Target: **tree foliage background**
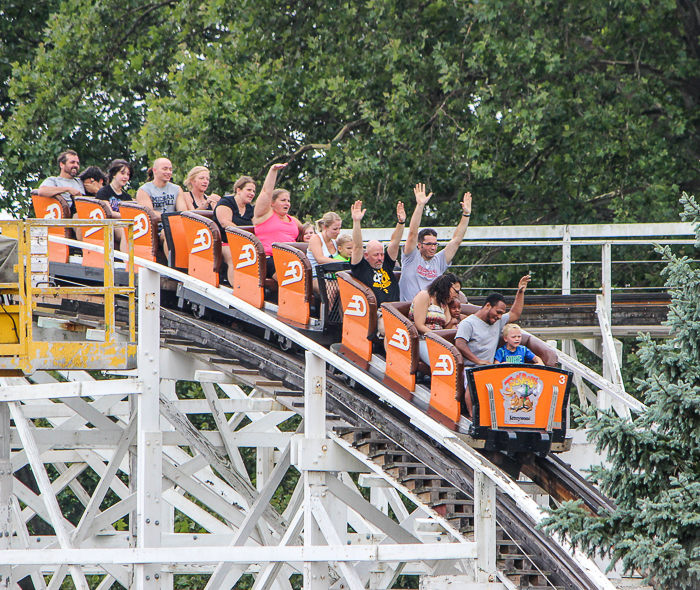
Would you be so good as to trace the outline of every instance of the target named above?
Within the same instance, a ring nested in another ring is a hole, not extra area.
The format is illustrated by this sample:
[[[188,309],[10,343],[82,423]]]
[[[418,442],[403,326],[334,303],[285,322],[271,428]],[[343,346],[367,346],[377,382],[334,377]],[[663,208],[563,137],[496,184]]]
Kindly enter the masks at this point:
[[[638,390],[649,409],[629,422],[611,414],[596,415],[595,409],[582,417],[599,449],[607,449],[609,465],[595,468],[592,479],[616,502],[616,511],[593,516],[584,509],[580,502],[566,502],[553,512],[545,525],[550,532],[568,533],[576,544],[590,553],[597,552],[623,562],[627,569],[640,571],[658,589],[687,589],[700,587],[700,364],[700,269],[693,258],[675,256],[667,246],[662,252],[669,263],[663,273],[672,298],[667,323],[670,328],[670,338],[655,342],[647,335],[642,338],[638,355],[643,367],[643,376],[637,380]],[[700,246],[700,207],[693,198],[683,196],[684,218],[695,224],[697,245]]]
[[[206,164],[212,169],[214,190],[227,191],[240,173],[261,178],[272,161],[291,163],[281,183],[293,190],[293,209],[302,217],[319,215],[329,209],[348,210],[351,201],[361,197],[370,205],[371,223],[388,224],[397,199],[412,201],[411,185],[425,181],[436,194],[431,212],[436,224],[453,225],[460,193],[468,187],[476,196],[474,222],[478,225],[618,221],[672,221],[680,190],[697,187],[700,0],[593,0],[585,3],[539,0],[472,2],[453,0],[280,1],[168,0],[74,0],[70,2],[1,0],[0,74],[7,82],[0,94],[0,183],[7,192],[1,205],[20,213],[28,210],[28,189],[56,169],[55,158],[66,146],[78,149],[83,163],[104,165],[113,158],[126,156],[138,162],[140,183],[148,162],[163,154],[172,158],[179,182],[191,165]]]

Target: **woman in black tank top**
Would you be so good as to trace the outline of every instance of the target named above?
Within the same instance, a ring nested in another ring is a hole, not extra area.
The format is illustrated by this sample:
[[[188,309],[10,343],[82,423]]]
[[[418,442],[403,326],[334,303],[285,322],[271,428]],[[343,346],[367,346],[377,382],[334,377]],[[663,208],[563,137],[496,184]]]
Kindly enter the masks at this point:
[[[207,210],[212,211],[214,207],[221,197],[216,194],[206,195],[206,190],[209,186],[210,178],[209,170],[205,167],[201,166],[195,166],[189,173],[184,183],[190,192],[182,192],[178,197],[176,204],[176,211],[203,211]]]

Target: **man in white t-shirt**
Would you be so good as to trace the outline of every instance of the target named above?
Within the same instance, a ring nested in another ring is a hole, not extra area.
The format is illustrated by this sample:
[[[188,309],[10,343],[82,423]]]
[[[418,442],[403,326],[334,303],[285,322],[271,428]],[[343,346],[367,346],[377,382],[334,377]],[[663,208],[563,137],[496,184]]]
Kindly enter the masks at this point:
[[[503,296],[499,293],[490,293],[481,309],[465,319],[459,324],[455,340],[455,345],[464,358],[465,367],[470,367],[493,364],[499,338],[503,328],[508,323],[515,322],[521,317],[524,301],[524,293],[531,278],[529,274],[520,279],[516,296],[511,309],[506,314],[506,306]]]
[[[453,258],[465,235],[470,220],[472,198],[469,192],[465,193],[461,205],[462,216],[455,230],[453,237],[443,250],[438,252],[437,232],[429,227],[418,232],[424,209],[433,194],[425,195],[425,184],[417,184],[413,191],[416,198],[416,206],[410,222],[408,235],[403,249],[402,266],[400,282],[400,301],[412,301],[416,294],[427,287],[450,266]]]
[[[82,181],[77,177],[80,169],[80,161],[77,153],[72,150],[66,150],[59,155],[58,162],[60,172],[58,176],[46,178],[39,187],[38,192],[39,196],[46,197],[53,197],[60,194],[68,203],[71,209],[71,211],[75,216],[75,208],[73,197],[86,194]]]

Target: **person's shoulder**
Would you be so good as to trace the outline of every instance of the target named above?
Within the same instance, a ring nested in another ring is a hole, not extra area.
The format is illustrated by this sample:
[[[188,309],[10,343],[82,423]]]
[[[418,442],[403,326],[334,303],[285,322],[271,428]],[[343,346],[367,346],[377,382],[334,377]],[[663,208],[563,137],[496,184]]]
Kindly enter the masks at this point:
[[[176,184],[169,182],[168,182],[166,186],[166,188],[169,192],[171,191],[175,191],[179,193],[180,190],[182,190],[180,186]]]
[[[362,270],[361,269],[369,265],[364,257],[362,257],[358,263],[352,263],[351,261],[351,269],[353,270],[358,269]]]
[[[405,264],[413,262],[415,259],[419,254],[417,248],[413,248],[412,250],[407,253],[404,252],[402,255],[402,262],[405,266]]]
[[[101,200],[108,200],[115,194],[110,184],[99,189],[96,193],[95,198]]]
[[[473,332],[473,327],[474,325],[472,321],[470,321],[474,316],[472,315],[459,322],[457,329],[457,337],[465,337],[464,334],[469,335]]]
[[[524,358],[535,356],[531,349],[524,345],[519,345],[519,347],[520,351]]]
[[[154,186],[153,181],[149,181],[141,185],[138,189],[138,190],[142,190],[146,192],[149,192]]]
[[[53,176],[49,176],[43,180],[40,186],[59,186],[57,183],[58,177]]]
[[[234,195],[224,195],[215,205],[214,207],[215,209],[220,206],[224,206],[230,208],[232,208],[232,204],[234,201]]]
[[[419,301],[417,302],[425,301],[429,302],[430,300],[430,296],[426,290],[420,290],[414,297],[412,301],[414,302]]]

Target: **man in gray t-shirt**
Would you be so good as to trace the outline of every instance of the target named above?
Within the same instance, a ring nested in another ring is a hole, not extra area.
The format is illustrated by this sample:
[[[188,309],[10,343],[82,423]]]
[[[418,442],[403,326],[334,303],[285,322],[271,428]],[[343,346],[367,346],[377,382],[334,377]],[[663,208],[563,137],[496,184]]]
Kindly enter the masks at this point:
[[[416,198],[416,206],[410,222],[408,235],[403,250],[401,277],[399,281],[401,301],[412,301],[416,294],[427,287],[450,266],[451,262],[465,235],[469,222],[471,211],[471,193],[466,192],[461,203],[462,216],[452,238],[443,250],[438,253],[437,233],[434,229],[426,228],[419,232],[419,228],[424,209],[433,194],[425,195],[425,185],[417,184],[413,191]]]
[[[81,180],[77,178],[80,166],[80,161],[76,152],[72,150],[67,150],[59,155],[58,162],[60,172],[58,176],[48,177],[43,181],[38,190],[38,194],[43,197],[53,197],[60,194],[67,202],[70,207],[73,214],[75,214],[75,208],[73,196],[85,195],[85,190]]]
[[[469,367],[493,364],[495,354],[502,329],[507,323],[515,322],[519,319],[522,312],[524,301],[524,293],[531,278],[527,275],[520,279],[515,300],[509,312],[506,314],[506,305],[503,296],[499,293],[492,293],[487,297],[484,306],[471,316],[460,322],[455,339],[455,345],[463,356],[465,367]]]

